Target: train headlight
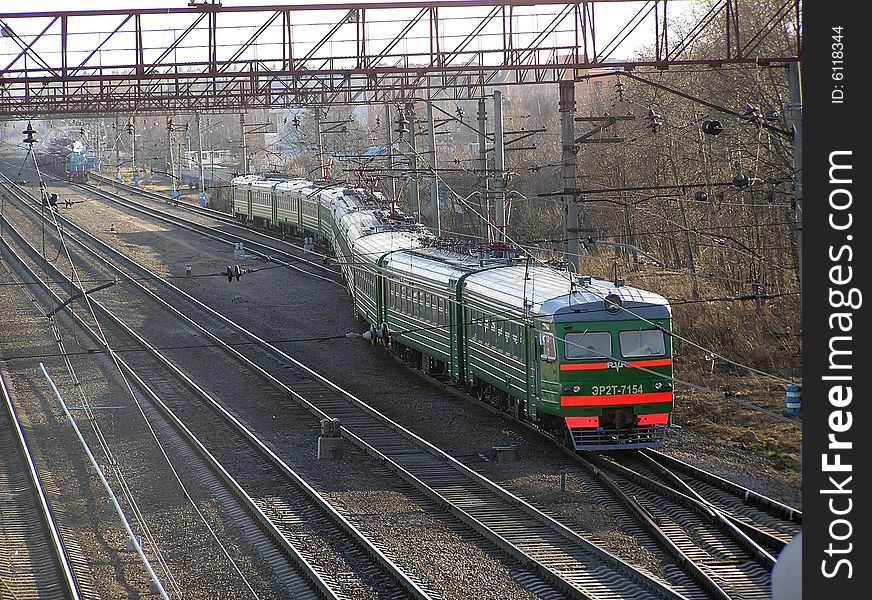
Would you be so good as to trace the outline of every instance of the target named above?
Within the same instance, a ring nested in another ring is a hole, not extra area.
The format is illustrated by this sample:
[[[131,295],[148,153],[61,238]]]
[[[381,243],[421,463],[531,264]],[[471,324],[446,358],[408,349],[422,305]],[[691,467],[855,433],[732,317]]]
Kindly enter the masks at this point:
[[[609,314],[614,314],[621,310],[622,305],[622,301],[620,296],[616,294],[608,294],[603,301],[603,307]]]
[[[654,386],[656,390],[660,390],[663,386],[662,382],[656,382],[654,385]]]
[[[575,393],[580,393],[581,391],[581,387],[580,385],[576,385],[572,387],[572,392]]]

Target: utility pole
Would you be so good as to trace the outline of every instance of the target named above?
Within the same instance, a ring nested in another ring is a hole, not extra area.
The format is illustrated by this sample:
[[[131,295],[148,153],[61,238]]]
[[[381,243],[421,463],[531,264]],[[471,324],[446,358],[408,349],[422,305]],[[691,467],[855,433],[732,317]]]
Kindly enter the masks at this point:
[[[200,113],[196,111],[195,115],[198,139],[198,155],[199,185],[200,189],[199,202],[201,206],[205,206],[205,200],[206,194],[203,153],[202,142],[202,123]]]
[[[246,143],[245,120],[245,114],[243,111],[240,115],[239,123],[240,122],[241,150],[241,165],[243,174],[248,174],[248,160]]]
[[[561,118],[562,157],[561,170],[564,191],[574,191],[576,187],[577,155],[575,149],[575,137],[574,116],[575,112],[574,81],[560,81],[559,86],[559,110]],[[565,259],[568,264],[572,264],[575,271],[579,272],[579,262],[578,219],[579,207],[575,193],[565,193],[564,198],[564,237],[567,241]]]
[[[95,126],[96,132],[97,156],[96,172],[102,173],[102,141],[104,136],[105,124],[103,117],[100,117]]]
[[[494,90],[494,169],[493,178],[494,182],[496,233],[496,241],[505,241],[505,231],[507,223],[506,204],[506,194],[505,190],[506,184],[504,156],[504,138],[502,116],[502,100],[500,90]]]
[[[393,145],[391,128],[392,124],[391,107],[390,103],[385,103],[385,117],[384,121],[388,167],[391,197],[392,204],[396,202],[396,181],[393,175],[394,162],[393,159]]]
[[[139,187],[139,179],[136,162],[136,138],[135,117],[131,116],[127,124],[127,130],[131,140],[131,156],[133,179],[133,187]]]
[[[167,167],[167,171],[171,184],[171,191],[176,191],[175,179],[173,178],[174,168],[172,141],[172,133],[174,125],[171,117],[168,117],[166,126],[167,132],[167,154],[168,160]]]
[[[323,146],[323,137],[321,119],[321,108],[317,106],[315,108],[315,123],[317,146],[317,156],[319,179],[326,179],[326,175]]]
[[[414,102],[407,102],[405,106],[406,115],[408,120],[408,144],[410,152],[410,158],[409,162],[411,171],[411,176],[409,186],[410,204],[415,207],[416,213],[416,222],[420,223],[422,219],[421,210],[420,193],[417,180],[417,154],[415,128],[415,115]]]
[[[802,178],[803,168],[802,145],[802,118],[803,114],[802,105],[802,95],[801,74],[799,62],[789,63],[788,70],[790,98],[791,102],[788,108],[793,132],[794,154],[794,186],[795,206],[794,210],[796,241],[796,251],[797,273],[799,289],[800,306],[801,307],[803,286],[802,281],[802,201],[803,197]]]
[[[171,181],[171,186],[170,197],[175,201],[180,195],[177,189],[175,170],[175,162],[173,152],[173,144],[172,133],[175,131],[188,131],[188,124],[180,125],[174,124],[172,117],[167,117],[167,134],[168,150],[169,164],[168,175]],[[181,148],[179,151],[179,164],[181,161]]]
[[[114,124],[113,129],[114,135],[113,142],[115,154],[116,174],[116,178],[119,182],[123,182],[120,169],[120,152],[119,141],[120,137],[119,130],[119,119],[117,114],[114,119]]]
[[[433,111],[433,102],[431,98],[427,103],[427,113],[429,125],[429,141],[432,153],[431,164],[431,200],[433,204],[434,215],[437,235],[441,237],[441,214],[439,202],[439,187],[437,165],[437,158],[435,126]]]
[[[488,191],[488,170],[486,146],[486,142],[487,116],[485,98],[483,97],[478,100],[478,111],[477,115],[478,121],[479,163],[480,176],[481,178],[479,184],[481,194],[480,197],[481,215],[482,219],[481,224],[481,231],[480,235],[483,243],[489,242],[490,236],[490,205]]]

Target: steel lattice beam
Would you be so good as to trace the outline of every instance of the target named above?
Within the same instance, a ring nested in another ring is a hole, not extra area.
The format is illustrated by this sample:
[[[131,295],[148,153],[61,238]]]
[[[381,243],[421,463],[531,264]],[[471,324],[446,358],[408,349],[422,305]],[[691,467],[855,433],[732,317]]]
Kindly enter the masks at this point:
[[[494,3],[480,0],[445,0],[424,2],[387,2],[245,7],[226,7],[210,3],[185,8],[0,14],[0,117],[30,117],[59,114],[163,113],[397,101],[424,96],[457,100],[481,97],[496,85],[547,83],[583,78],[589,69],[780,63],[800,60],[800,0],[773,1],[770,14],[760,14],[759,4],[753,7],[754,14],[738,0],[717,0],[680,36],[671,30],[670,15],[686,2],[678,0],[594,0],[570,2],[551,0],[514,0]],[[617,58],[631,42],[651,49],[647,58]],[[777,51],[768,43],[774,35],[791,40],[790,49]],[[699,56],[695,42],[709,40],[707,55]]]

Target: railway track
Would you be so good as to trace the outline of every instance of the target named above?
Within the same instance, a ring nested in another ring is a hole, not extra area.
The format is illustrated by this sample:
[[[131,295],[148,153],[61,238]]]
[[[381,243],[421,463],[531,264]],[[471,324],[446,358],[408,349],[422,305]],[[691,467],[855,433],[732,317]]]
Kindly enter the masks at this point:
[[[764,600],[770,597],[770,574],[775,558],[736,527],[719,512],[698,499],[682,493],[646,475],[643,466],[635,464],[633,469],[623,466],[632,460],[627,457],[611,460],[592,454],[579,460],[587,463],[586,468],[595,474],[611,492],[679,562],[687,566],[694,577],[712,597],[727,600],[735,598]],[[649,467],[644,456],[640,461],[645,467]]]
[[[115,357],[123,370],[150,402],[149,423],[161,417],[163,434],[170,425],[194,453],[223,483],[224,488],[232,493],[242,512],[260,527],[282,553],[266,549],[264,559],[271,565],[283,591],[300,598],[366,598],[377,591],[387,597],[430,598],[424,592],[326,502],[254,433],[176,365],[135,332],[124,320],[136,319],[137,307],[121,318],[97,301],[91,300],[103,316],[100,333],[84,319],[77,318],[79,325],[90,333],[95,344],[107,351],[103,335],[113,336],[109,348],[138,345],[146,351],[133,354],[128,361]],[[109,330],[109,321],[122,330],[126,340]],[[254,538],[261,537],[248,526],[242,534]],[[7,221],[6,226],[23,242],[18,230]],[[52,293],[56,305],[64,302],[58,294]],[[28,276],[38,279],[37,270],[31,269]],[[60,279],[64,274],[55,268],[53,276]],[[30,253],[38,255],[37,248],[29,247]],[[190,402],[196,396],[201,403]]]
[[[664,461],[671,460],[674,465],[681,466],[686,483],[676,483],[679,478],[674,474],[665,476],[669,481],[659,483],[660,493],[667,496],[677,494],[670,486],[674,486],[687,492],[685,488],[692,485],[702,490],[712,501],[697,496],[696,501],[703,505],[710,505],[722,521],[721,527],[739,530],[738,537],[742,539],[741,545],[752,547],[752,553],[763,557],[763,567],[771,566],[772,557],[792,538],[801,526],[801,512],[786,506],[691,466],[672,459],[660,453],[652,453]],[[723,578],[733,580],[731,593],[743,594],[742,585],[764,588],[768,583],[768,574],[749,573],[757,567],[748,564],[749,572],[743,575],[734,573]],[[692,574],[698,583],[719,597],[730,597],[707,575],[700,576],[704,569],[689,567],[688,572]],[[677,588],[689,597],[696,597],[699,593],[692,584],[686,586],[681,575],[676,574],[671,581],[678,581]],[[685,547],[686,553],[678,553],[680,563],[688,566],[688,555],[703,559],[704,555],[690,547]],[[670,547],[670,552],[675,555],[674,543],[667,541],[663,538],[659,543]],[[649,531],[650,522],[640,526],[640,531]],[[654,486],[652,477],[648,477],[648,487]],[[646,516],[637,514],[636,518],[643,522]],[[741,581],[744,576],[748,582]]]
[[[721,512],[750,536],[776,554],[802,530],[802,511],[789,506],[699,468],[655,450],[648,450],[641,453],[657,465],[667,484],[672,483],[676,489],[685,490],[696,495],[702,501]]]
[[[72,600],[95,598],[87,577],[76,578],[75,564],[81,564],[83,558],[73,543],[68,550],[60,527],[56,521],[49,499],[59,499],[58,490],[46,489],[25,435],[25,428],[20,421],[2,373],[0,373],[0,427],[5,432],[0,438],[0,531],[0,598],[36,598]]]
[[[342,436],[401,476],[404,480],[542,578],[572,597],[621,598],[684,597],[668,586],[595,546],[520,498],[509,493],[387,418],[283,352],[178,290],[173,290],[188,302],[199,305],[201,315],[209,314],[255,343],[257,348],[266,349],[272,363],[282,361],[284,379],[294,379],[293,389],[286,387],[277,376],[264,376],[267,381],[295,399],[319,418],[337,418],[342,422]],[[151,282],[159,282],[164,289],[174,289],[169,283],[151,274],[144,278]],[[228,342],[216,343],[226,350]],[[123,260],[119,255],[113,261]]]
[[[323,259],[307,258],[304,248],[283,239],[242,225],[235,219],[223,213],[203,207],[176,203],[168,206],[165,198],[154,192],[118,183],[101,177],[98,182],[111,188],[108,192],[100,186],[88,184],[76,184],[81,188],[94,195],[154,219],[170,224],[174,227],[187,230],[231,246],[242,240],[247,254],[253,255],[272,266],[279,266],[295,270],[326,282],[344,287],[340,271],[335,267],[325,265]],[[115,187],[157,203],[159,207],[138,203],[111,190]],[[188,218],[183,218],[168,212],[168,208],[184,212]]]

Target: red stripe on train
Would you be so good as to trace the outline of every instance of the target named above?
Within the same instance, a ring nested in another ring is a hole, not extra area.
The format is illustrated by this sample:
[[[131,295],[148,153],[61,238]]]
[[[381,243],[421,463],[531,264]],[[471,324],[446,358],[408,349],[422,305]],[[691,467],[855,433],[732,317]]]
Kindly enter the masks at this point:
[[[622,405],[665,402],[672,402],[673,398],[672,392],[656,392],[652,393],[615,395],[590,395],[568,396],[560,396],[560,406],[586,406],[609,405]]]
[[[565,418],[566,424],[568,428],[595,428],[599,426],[599,417],[595,416],[591,416],[587,417],[583,416],[577,416],[573,417],[569,416]]]
[[[559,366],[561,371],[588,370],[598,370],[610,368],[609,363],[564,363]],[[646,367],[668,366],[672,364],[672,358],[665,358],[663,359],[657,359],[634,361],[627,362],[626,367]]]
[[[668,423],[669,413],[657,413],[655,414],[647,414],[637,415],[637,425],[643,426],[644,425],[665,425]]]

